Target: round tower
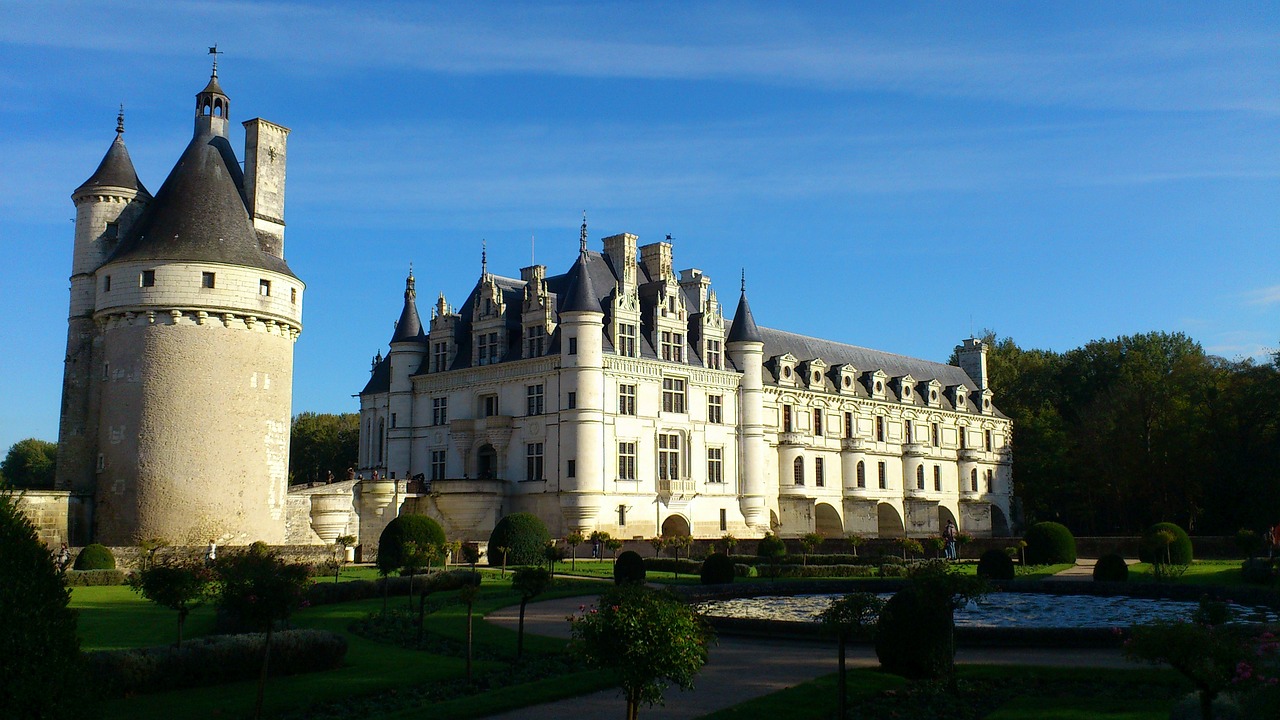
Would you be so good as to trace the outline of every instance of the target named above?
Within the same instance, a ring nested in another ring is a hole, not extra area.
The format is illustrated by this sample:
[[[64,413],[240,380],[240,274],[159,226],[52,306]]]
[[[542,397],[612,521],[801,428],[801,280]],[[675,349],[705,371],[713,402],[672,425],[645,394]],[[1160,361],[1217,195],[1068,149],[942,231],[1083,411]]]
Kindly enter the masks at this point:
[[[120,236],[130,228],[151,197],[138,178],[123,139],[124,119],[122,107],[117,119],[115,138],[94,173],[72,193],[76,211],[72,274],[70,278],[70,302],[55,487],[79,493],[93,492],[96,457],[95,448],[97,401],[97,377],[92,369],[101,362],[94,357],[96,329],[94,322],[96,271],[115,248]]]
[[[180,544],[242,544],[260,540],[276,545],[284,541],[294,342],[299,336],[304,285],[281,258],[263,250],[247,206],[244,176],[226,136],[230,104],[217,83],[216,69],[207,86],[198,94],[194,136],[143,215],[122,236],[97,274],[93,308],[101,351],[95,510],[96,540],[109,545],[126,545],[155,536]]]
[[[770,526],[765,484],[765,445],[763,411],[764,400],[763,379],[763,341],[748,304],[744,277],[739,301],[730,330],[726,339],[726,350],[742,373],[740,392],[740,418],[742,492],[739,501],[744,520],[752,528],[762,533],[770,530]]]
[[[387,459],[384,466],[389,473],[404,473],[398,477],[411,477],[414,460],[412,455],[413,397],[412,376],[418,372],[427,354],[427,341],[416,306],[415,279],[410,269],[404,293],[404,305],[390,342],[389,361],[390,386],[388,400],[389,423],[387,429]]]
[[[590,259],[586,244],[586,223],[584,218],[581,233],[579,258],[571,270],[572,285],[560,309],[560,324],[562,363],[562,416],[564,465],[560,469],[560,504],[568,530],[592,530],[603,502],[604,377],[603,372],[603,311],[590,274]]]

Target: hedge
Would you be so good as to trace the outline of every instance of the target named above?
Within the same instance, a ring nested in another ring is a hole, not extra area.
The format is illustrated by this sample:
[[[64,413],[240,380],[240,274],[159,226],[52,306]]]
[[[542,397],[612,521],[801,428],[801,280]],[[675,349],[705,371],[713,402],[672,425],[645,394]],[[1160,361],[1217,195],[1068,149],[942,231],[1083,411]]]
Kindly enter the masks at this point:
[[[1190,565],[1193,559],[1193,549],[1192,542],[1186,532],[1179,526],[1173,523],[1161,522],[1153,525],[1143,534],[1140,545],[1139,558],[1142,562],[1155,564],[1166,562],[1166,550],[1164,542],[1157,537],[1157,532],[1166,531],[1173,533],[1174,539],[1167,549],[1167,561],[1174,565]]]
[[[112,570],[116,568],[116,562],[112,550],[100,544],[95,543],[87,546],[77,555],[73,566],[75,570]]]
[[[123,571],[113,569],[105,570],[67,570],[64,574],[65,583],[67,587],[125,585],[126,575]]]
[[[1029,527],[1025,539],[1027,546],[1025,552],[1025,560],[1028,565],[1045,565],[1061,563],[1075,563],[1077,558],[1075,539],[1069,529],[1060,523],[1050,522],[1041,522]]]
[[[735,578],[735,569],[733,561],[725,554],[713,553],[701,564],[700,577],[702,584],[721,584],[732,583]]]
[[[386,585],[386,594],[390,596],[401,596],[409,594],[410,577],[405,576],[391,576],[374,580],[353,580],[336,583],[330,582],[316,582],[306,589],[306,601],[312,605],[323,605],[383,597],[383,586]],[[461,569],[445,571],[434,571],[413,576],[413,588],[414,594],[435,592],[440,590],[461,587],[471,574],[471,570]]]
[[[700,574],[701,563],[694,560],[669,558],[653,558],[647,557],[642,559],[647,572],[667,572],[694,575]]]
[[[87,677],[94,679],[97,694],[113,697],[206,686],[256,679],[261,669],[264,634],[249,634],[214,636],[188,641],[178,648],[172,646],[93,652],[86,655],[88,667]],[[336,669],[342,665],[347,649],[347,641],[343,636],[329,631],[306,629],[276,632],[272,636],[269,675],[280,676]]]
[[[512,513],[500,519],[489,537],[488,548],[489,565],[493,567],[530,565],[537,566],[545,562],[544,549],[551,540],[550,534],[541,519],[530,513]],[[503,553],[498,550],[502,547],[508,548],[504,562]]]
[[[1015,575],[1015,568],[1012,560],[1004,551],[997,549],[989,549],[980,557],[976,572],[979,577],[996,580],[1012,580]]]
[[[620,554],[614,563],[613,572],[615,584],[621,585],[626,584],[643,584],[646,579],[646,566],[645,561],[638,553],[628,550]]]
[[[442,549],[447,540],[440,524],[428,516],[419,514],[404,514],[395,518],[385,527],[380,536],[376,564],[380,571],[386,573],[401,569],[405,564],[407,543],[414,542],[420,550],[432,545]]]

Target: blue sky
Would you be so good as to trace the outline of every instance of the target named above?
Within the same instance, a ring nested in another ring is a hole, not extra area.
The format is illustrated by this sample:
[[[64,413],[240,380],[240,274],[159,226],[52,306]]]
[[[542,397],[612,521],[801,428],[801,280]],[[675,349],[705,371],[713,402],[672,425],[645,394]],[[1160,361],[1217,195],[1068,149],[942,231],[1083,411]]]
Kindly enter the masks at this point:
[[[390,338],[408,265],[413,261],[424,311],[439,290],[459,304],[479,274],[480,243],[487,239],[490,269],[513,276],[532,256],[559,273],[574,259],[581,211],[588,211],[591,240],[626,230],[649,242],[674,235],[676,265],[706,271],[731,312],[744,266],[753,310],[761,324],[940,361],[972,330],[993,329],[1025,345],[1065,350],[1092,339],[1153,330],[1184,331],[1225,357],[1261,357],[1280,340],[1280,6],[1272,3],[650,3],[266,4],[217,2],[36,3],[0,1],[0,210],[8,225],[0,244],[0,378],[0,450],[24,436],[56,439],[74,211],[68,195],[93,171],[112,139],[118,103],[126,104],[126,141],[143,182],[155,193],[190,137],[193,97],[208,78],[207,46],[217,42],[233,122],[260,116],[291,128],[286,213],[288,263],[308,283],[302,336],[296,347],[294,410],[351,411],[372,357]]]

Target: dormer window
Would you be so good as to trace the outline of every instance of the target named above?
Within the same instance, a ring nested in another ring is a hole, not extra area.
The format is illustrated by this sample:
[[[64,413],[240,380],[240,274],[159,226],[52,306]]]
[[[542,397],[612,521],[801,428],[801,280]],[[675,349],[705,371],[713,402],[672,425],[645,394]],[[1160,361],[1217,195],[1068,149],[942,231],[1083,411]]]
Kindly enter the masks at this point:
[[[638,357],[638,332],[637,325],[629,323],[619,323],[618,327],[616,347],[619,355],[626,357]]]
[[[865,384],[872,397],[878,399],[884,399],[888,377],[884,370],[877,370],[866,374]]]
[[[542,356],[545,350],[546,331],[544,327],[539,326],[532,326],[526,329],[526,357],[538,357]]]
[[[789,353],[774,358],[778,371],[779,381],[789,385],[795,385],[797,380],[808,376],[804,373],[796,372],[797,358]]]
[[[721,343],[719,340],[706,340],[706,367],[713,369],[723,369],[723,365]]]
[[[663,360],[671,362],[683,362],[684,337],[683,333],[667,331],[662,331],[660,334],[661,356]]]

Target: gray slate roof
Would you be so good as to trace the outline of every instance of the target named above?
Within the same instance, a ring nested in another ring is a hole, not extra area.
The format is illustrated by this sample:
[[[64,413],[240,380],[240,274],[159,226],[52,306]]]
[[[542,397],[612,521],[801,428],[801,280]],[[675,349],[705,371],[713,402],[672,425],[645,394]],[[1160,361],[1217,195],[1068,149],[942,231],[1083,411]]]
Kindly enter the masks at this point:
[[[755,322],[748,303],[745,291],[743,291],[736,309],[731,327],[726,338],[726,342],[763,342],[759,329]]]
[[[847,363],[856,368],[860,373],[882,369],[892,378],[910,374],[917,382],[936,378],[944,387],[962,385],[977,391],[978,385],[959,367],[797,334],[763,327],[759,331],[764,343],[764,355],[766,359],[789,353],[801,361],[821,358],[830,366]]]
[[[261,250],[243,195],[243,176],[233,150],[225,138],[209,134],[194,137],[141,217],[124,238],[107,262],[131,260],[173,260],[218,262],[257,268],[294,276],[284,261]]]
[[[121,134],[118,133],[101,162],[93,174],[77,188],[75,192],[100,187],[121,187],[137,190],[140,195],[150,195],[138,178]]]

